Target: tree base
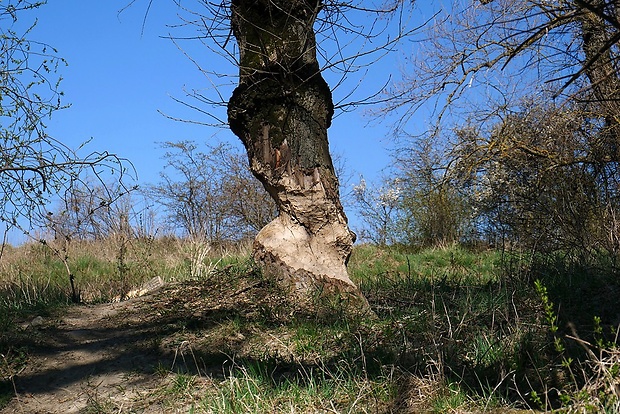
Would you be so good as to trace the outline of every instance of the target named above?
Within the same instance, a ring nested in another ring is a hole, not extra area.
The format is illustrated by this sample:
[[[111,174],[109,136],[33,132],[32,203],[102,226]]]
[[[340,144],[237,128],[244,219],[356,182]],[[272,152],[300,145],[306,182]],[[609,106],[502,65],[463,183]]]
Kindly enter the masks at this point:
[[[313,313],[323,313],[335,307],[349,315],[372,313],[367,301],[349,277],[345,263],[350,253],[351,243],[351,236],[345,223],[327,223],[317,234],[311,234],[301,225],[295,222],[288,215],[282,214],[259,232],[254,243],[254,259],[261,264],[266,275],[273,278],[281,287],[290,292],[300,308]]]

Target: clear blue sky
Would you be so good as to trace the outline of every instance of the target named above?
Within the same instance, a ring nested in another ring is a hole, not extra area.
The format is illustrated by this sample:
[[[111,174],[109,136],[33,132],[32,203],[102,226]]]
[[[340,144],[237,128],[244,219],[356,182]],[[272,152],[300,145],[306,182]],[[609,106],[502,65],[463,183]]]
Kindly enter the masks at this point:
[[[169,0],[154,0],[142,33],[143,20],[148,0],[137,1],[134,6],[120,14],[118,13],[130,0],[49,0],[48,4],[33,12],[22,14],[23,24],[38,17],[38,23],[30,38],[46,43],[58,49],[58,54],[67,60],[69,66],[61,68],[60,72],[64,78],[60,89],[65,92],[64,102],[72,107],[56,113],[48,124],[48,133],[73,148],[92,137],[88,150],[108,151],[130,159],[137,171],[139,183],[155,183],[163,166],[162,152],[158,147],[157,142],[184,140],[203,142],[216,138],[235,140],[234,136],[227,130],[174,121],[162,116],[159,111],[185,119],[207,120],[198,114],[174,102],[171,96],[184,98],[184,89],[208,87],[207,80],[196,67],[166,36],[169,32],[167,25],[179,23],[176,6]],[[386,137],[389,125],[367,124],[371,120],[360,110],[337,117],[328,133],[332,150],[343,155],[349,168],[356,176],[363,175],[372,181],[390,162],[388,149],[392,142]],[[389,73],[397,73],[397,54],[374,66],[364,81],[362,92],[369,91],[385,82]],[[200,42],[184,43],[187,52],[203,64],[208,65],[217,60]],[[234,73],[236,68],[229,66],[220,68],[224,73]],[[355,218],[353,212],[348,212],[354,226]]]

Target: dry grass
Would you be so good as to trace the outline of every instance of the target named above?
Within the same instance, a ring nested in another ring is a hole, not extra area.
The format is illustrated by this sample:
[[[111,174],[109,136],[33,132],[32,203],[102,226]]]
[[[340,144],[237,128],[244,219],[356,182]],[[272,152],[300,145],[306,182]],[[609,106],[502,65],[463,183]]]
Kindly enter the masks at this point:
[[[248,256],[249,242],[223,245],[215,245],[200,241],[189,241],[172,237],[155,239],[128,239],[120,235],[99,241],[76,241],[54,240],[44,243],[30,243],[18,248],[8,247],[0,260],[0,289],[5,305],[17,307],[34,307],[54,302],[65,304],[71,297],[70,274],[74,276],[76,288],[79,292],[81,301],[89,303],[106,302],[125,295],[145,282],[159,276],[166,282],[179,281],[207,277],[217,266],[232,263]]]
[[[606,338],[605,346],[592,346],[590,336],[559,354],[554,348],[554,337],[572,343],[563,327],[570,315],[559,314],[559,331],[552,336],[545,321],[545,307],[526,277],[511,278],[502,273],[501,256],[493,252],[472,253],[456,247],[415,253],[366,246],[356,247],[349,269],[375,311],[377,318],[348,318],[341,309],[331,308],[321,314],[332,316],[326,321],[302,312],[248,260],[249,244],[222,246],[172,239],[126,240],[111,239],[101,242],[73,242],[63,248],[83,299],[92,303],[110,300],[159,275],[168,284],[145,308],[143,321],[166,330],[152,339],[163,354],[174,355],[174,365],[160,369],[161,382],[133,403],[134,407],[161,406],[184,412],[398,412],[410,413],[477,412],[516,412],[520,410],[561,408],[578,412],[613,412],[618,409],[618,366],[617,338]],[[15,332],[9,325],[22,312],[29,314],[69,303],[70,288],[63,262],[46,246],[36,244],[7,249],[0,263],[2,299],[2,345],[12,373],[27,361],[28,349],[15,347]],[[120,412],[113,402],[95,393],[92,398],[93,412]],[[556,305],[576,304],[549,280],[549,294]],[[600,324],[608,331],[613,324],[605,320]],[[580,324],[578,330],[593,330]],[[563,367],[562,360],[574,361]]]

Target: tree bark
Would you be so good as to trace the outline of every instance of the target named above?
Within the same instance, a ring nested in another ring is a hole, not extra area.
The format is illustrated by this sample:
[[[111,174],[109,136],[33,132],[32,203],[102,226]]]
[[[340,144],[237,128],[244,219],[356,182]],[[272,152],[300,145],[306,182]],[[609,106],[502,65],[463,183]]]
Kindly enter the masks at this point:
[[[592,143],[594,156],[597,161],[610,162],[620,162],[620,121],[618,117],[620,110],[620,79],[612,58],[612,53],[610,41],[610,32],[608,25],[602,17],[604,13],[606,4],[604,0],[592,0],[591,5],[600,11],[600,15],[584,9],[580,18],[582,33],[583,50],[585,58],[585,73],[590,83],[594,102],[600,106],[605,119],[605,129],[595,137],[595,142]],[[614,5],[613,19],[617,19],[618,13],[617,5]],[[613,27],[612,35],[618,33],[618,29]]]
[[[316,55],[316,44],[313,26],[323,0],[231,0],[231,26],[239,47],[240,70],[239,83],[228,104],[228,116],[231,129],[242,141],[247,151],[252,172],[262,183],[278,206],[279,216],[260,231],[254,243],[254,256],[266,272],[292,291],[295,297],[307,300],[326,294],[335,294],[360,308],[367,307],[367,303],[348,275],[346,266],[355,236],[348,228],[346,217],[339,199],[338,182],[329,152],[327,133],[333,114],[331,91],[322,77]]]

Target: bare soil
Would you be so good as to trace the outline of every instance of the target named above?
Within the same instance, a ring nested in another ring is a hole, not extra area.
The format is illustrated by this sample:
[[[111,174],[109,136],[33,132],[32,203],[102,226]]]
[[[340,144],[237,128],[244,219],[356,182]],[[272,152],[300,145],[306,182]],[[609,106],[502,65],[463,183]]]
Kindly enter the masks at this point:
[[[241,343],[247,342],[242,334],[225,329],[232,318],[256,313],[256,308],[264,301],[272,300],[259,282],[252,280],[237,281],[234,287],[225,279],[211,282],[188,282],[161,287],[142,296],[115,303],[71,306],[46,317],[37,316],[21,322],[10,349],[27,349],[24,364],[9,367],[12,379],[9,384],[16,396],[2,409],[0,413],[92,413],[125,412],[166,413],[187,412],[192,403],[174,396],[175,403],[170,405],[171,395],[165,395],[166,386],[174,377],[169,373],[207,374],[197,379],[221,375],[222,363],[230,352],[237,352]],[[199,361],[191,345],[207,347],[209,352],[200,354]]]
[[[271,332],[264,332],[263,326],[252,321],[278,320],[273,325],[277,328],[289,316],[278,316],[278,304],[287,305],[276,290],[262,279],[254,278],[251,272],[240,278],[226,267],[216,278],[172,284],[137,290],[138,297],[120,302],[91,305],[81,304],[62,309],[46,317],[35,315],[21,322],[9,340],[8,350],[1,350],[2,376],[11,378],[4,386],[3,395],[16,394],[1,410],[0,414],[17,413],[185,413],[202,398],[201,391],[212,385],[212,381],[223,378],[233,356],[253,359],[255,350],[282,355],[288,352]],[[192,395],[175,390],[175,381],[181,373],[192,377]],[[21,358],[23,363],[12,363]]]
[[[114,403],[118,407],[129,404],[147,390],[158,387],[161,378],[154,374],[159,364],[169,367],[172,359],[158,350],[153,338],[160,335],[162,328],[155,319],[148,317],[152,295],[111,304],[73,306],[57,318],[36,318],[24,327],[33,342],[26,367],[14,379],[16,397],[0,413],[74,413],[87,412],[89,406],[95,409],[97,405]]]

